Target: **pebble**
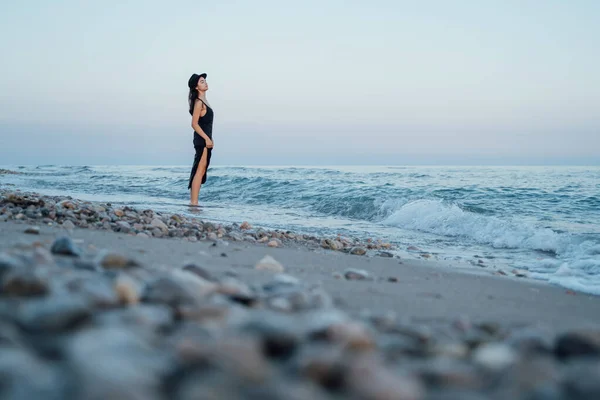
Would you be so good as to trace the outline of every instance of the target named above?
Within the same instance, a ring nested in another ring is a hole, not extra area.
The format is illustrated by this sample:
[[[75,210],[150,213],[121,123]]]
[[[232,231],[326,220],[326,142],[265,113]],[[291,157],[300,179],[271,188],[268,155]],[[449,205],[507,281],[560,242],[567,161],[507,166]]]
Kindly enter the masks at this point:
[[[183,268],[183,270],[190,272],[206,280],[211,281],[216,281],[216,279],[207,270],[196,264],[190,263],[191,264],[186,264]]]
[[[121,304],[130,306],[138,304],[140,300],[141,294],[142,289],[140,284],[133,279],[125,275],[121,274],[115,279],[114,286],[114,290]]]
[[[346,269],[344,273],[344,277],[348,280],[370,280],[371,278],[368,272],[364,270],[356,269]]]
[[[44,296],[50,292],[49,284],[46,278],[35,272],[27,269],[16,269],[6,273],[1,282],[1,291],[2,295],[11,296],[33,297]]]
[[[66,236],[58,237],[54,242],[51,247],[51,252],[54,254],[73,256],[78,257],[82,255],[82,251],[78,248],[70,237]]]
[[[255,269],[259,270],[272,272],[279,273],[284,272],[284,266],[276,260],[270,255],[266,255],[255,265]]]
[[[67,220],[63,222],[61,226],[66,229],[69,230],[73,230],[75,227],[74,223],[72,221],[68,220]]]
[[[61,332],[73,329],[85,322],[91,315],[91,310],[87,303],[81,299],[63,296],[60,297],[54,296],[47,299],[40,300],[35,302],[28,302],[21,307],[18,312],[18,321],[20,326],[24,329],[30,332],[50,332],[52,333]]]
[[[167,225],[161,220],[157,218],[153,218],[150,224],[151,226],[152,227],[157,228],[164,233],[167,233],[168,231],[169,230]]]
[[[362,247],[354,247],[350,249],[350,254],[357,255],[365,255],[367,252],[367,250]]]
[[[507,345],[500,343],[488,343],[480,346],[473,352],[473,361],[477,364],[491,370],[503,370],[514,364],[518,358],[517,354]]]
[[[102,267],[106,269],[123,269],[137,267],[142,266],[139,262],[129,257],[117,253],[113,253],[109,251],[104,251],[99,253],[97,257],[97,263]]]
[[[239,228],[242,230],[247,230],[252,229],[252,226],[246,221],[242,222],[242,223]]]
[[[27,228],[24,232],[24,233],[29,234],[39,235],[40,233],[40,228],[36,226],[34,226]]]
[[[596,331],[592,330],[582,330],[580,331],[568,332],[558,337],[555,344],[554,351],[558,358],[565,360],[567,359],[580,357],[593,356],[597,357],[600,356],[600,330]]]
[[[281,241],[277,239],[270,240],[267,244],[268,247],[281,247],[282,243]]]

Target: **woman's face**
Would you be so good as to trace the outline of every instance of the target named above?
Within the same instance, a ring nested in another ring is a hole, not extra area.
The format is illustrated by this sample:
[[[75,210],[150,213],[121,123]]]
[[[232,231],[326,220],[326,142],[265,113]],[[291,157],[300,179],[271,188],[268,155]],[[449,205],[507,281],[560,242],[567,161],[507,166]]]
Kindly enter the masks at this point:
[[[201,77],[198,82],[197,89],[200,91],[207,91],[208,89],[208,85],[205,79],[206,78]]]

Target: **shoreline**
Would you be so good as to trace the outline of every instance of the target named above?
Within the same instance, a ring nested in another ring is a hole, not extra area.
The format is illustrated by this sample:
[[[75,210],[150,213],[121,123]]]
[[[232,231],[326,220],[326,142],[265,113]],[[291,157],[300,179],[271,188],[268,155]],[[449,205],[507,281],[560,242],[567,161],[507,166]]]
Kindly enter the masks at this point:
[[[434,251],[426,251],[406,243],[403,247],[380,239],[362,239],[346,236],[319,236],[299,233],[288,230],[266,228],[258,226],[252,226],[246,222],[236,223],[228,223],[187,216],[178,213],[141,209],[121,204],[113,206],[110,202],[82,200],[69,195],[46,195],[35,192],[15,190],[8,188],[0,188],[0,196],[14,195],[34,199],[31,201],[26,199],[17,201],[36,204],[38,210],[27,215],[22,213],[22,218],[36,220],[42,223],[61,226],[66,220],[70,220],[74,225],[67,224],[67,230],[73,227],[99,229],[132,234],[141,233],[141,237],[177,237],[181,239],[193,241],[200,240],[224,240],[265,244],[273,247],[300,246],[314,250],[323,249],[360,256],[373,257],[377,256],[395,258],[404,261],[425,261],[440,264],[469,273],[480,275],[493,275],[509,278],[526,279],[544,284],[552,285],[544,280],[529,278],[529,272],[501,264],[499,266],[482,257],[476,255],[473,259],[457,259],[438,258],[439,254]],[[81,224],[70,210],[78,210],[83,206],[88,213],[96,214],[96,225],[85,222]],[[46,216],[39,214],[40,201],[49,203],[51,207],[59,206],[66,213],[60,213],[58,220],[55,215]],[[136,226],[132,220],[138,221],[143,212],[148,212],[149,218],[144,226]],[[158,229],[150,223],[156,216],[168,225],[167,231],[162,224]],[[181,223],[192,230],[184,232],[177,229]],[[0,222],[7,210],[0,205]],[[132,211],[141,215],[126,216],[127,211]],[[169,225],[174,215],[176,226]],[[116,225],[120,220],[125,221],[126,225]],[[9,215],[8,220],[14,219],[16,215]],[[196,209],[190,208],[189,212],[194,213]]]

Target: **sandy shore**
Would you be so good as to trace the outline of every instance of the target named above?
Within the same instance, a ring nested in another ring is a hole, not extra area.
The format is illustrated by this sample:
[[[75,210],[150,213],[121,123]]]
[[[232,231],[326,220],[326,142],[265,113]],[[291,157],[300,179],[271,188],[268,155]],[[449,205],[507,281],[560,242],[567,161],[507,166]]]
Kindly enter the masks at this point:
[[[255,285],[263,284],[273,277],[271,273],[255,270],[254,265],[266,255],[271,255],[285,267],[285,273],[295,276],[308,284],[319,284],[334,297],[340,306],[350,311],[394,312],[397,316],[424,322],[465,318],[478,322],[497,321],[507,324],[524,324],[536,326],[554,333],[569,329],[587,327],[600,327],[600,297],[572,291],[537,281],[526,279],[490,275],[474,268],[457,269],[438,262],[376,257],[364,257],[326,250],[311,250],[298,246],[294,248],[270,248],[263,244],[219,241],[215,247],[213,241],[190,242],[173,238],[143,238],[120,233],[77,228],[68,233],[83,248],[90,246],[89,252],[106,249],[130,255],[145,265],[165,266],[179,268],[190,262],[198,264],[217,276],[235,273],[242,281]],[[53,240],[68,232],[64,228],[41,226],[40,235],[24,234],[25,229],[32,224],[9,221],[0,224],[0,251],[41,242],[48,248]],[[349,281],[339,277],[348,268],[365,270],[373,280]]]

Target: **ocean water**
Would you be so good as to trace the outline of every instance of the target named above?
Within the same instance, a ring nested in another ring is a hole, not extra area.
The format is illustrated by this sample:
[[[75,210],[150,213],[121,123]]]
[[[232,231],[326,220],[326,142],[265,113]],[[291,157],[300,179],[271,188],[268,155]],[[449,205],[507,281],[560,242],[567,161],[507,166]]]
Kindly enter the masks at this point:
[[[0,187],[34,191],[45,194],[69,195],[78,198],[193,215],[203,219],[224,222],[247,221],[254,225],[320,235],[345,235],[363,238],[379,238],[396,244],[402,257],[419,257],[419,253],[407,251],[408,246],[415,246],[439,259],[471,265],[482,259],[491,268],[515,268],[528,270],[531,277],[600,296],[600,167],[445,167],[441,166],[263,167],[216,166],[210,169],[207,184],[202,187],[200,198],[202,209],[193,214],[186,206],[189,200],[187,185],[190,166],[3,166],[22,174],[0,176]]]

